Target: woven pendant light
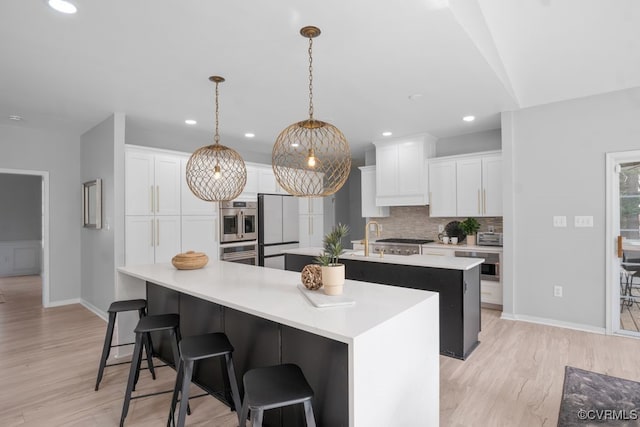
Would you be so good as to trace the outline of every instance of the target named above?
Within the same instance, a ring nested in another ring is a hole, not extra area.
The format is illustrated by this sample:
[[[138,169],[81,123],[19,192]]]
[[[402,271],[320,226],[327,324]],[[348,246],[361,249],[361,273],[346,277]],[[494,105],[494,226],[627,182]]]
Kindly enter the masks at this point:
[[[242,158],[235,150],[220,144],[220,138],[218,128],[219,117],[218,88],[219,83],[224,82],[224,78],[217,76],[213,76],[208,79],[216,83],[215,93],[216,107],[215,117],[216,125],[213,145],[201,147],[192,154],[186,166],[186,180],[191,191],[199,198],[206,201],[225,201],[232,200],[238,197],[245,187],[247,175],[245,163]]]
[[[281,187],[294,196],[321,197],[334,194],[343,186],[349,175],[351,167],[351,155],[349,145],[345,137],[339,129],[329,123],[313,119],[313,98],[312,85],[313,81],[312,66],[312,52],[313,38],[319,36],[321,32],[317,27],[309,26],[301,29],[300,34],[309,40],[309,119],[292,124],[282,131],[277,138],[272,151],[272,165],[275,176]]]

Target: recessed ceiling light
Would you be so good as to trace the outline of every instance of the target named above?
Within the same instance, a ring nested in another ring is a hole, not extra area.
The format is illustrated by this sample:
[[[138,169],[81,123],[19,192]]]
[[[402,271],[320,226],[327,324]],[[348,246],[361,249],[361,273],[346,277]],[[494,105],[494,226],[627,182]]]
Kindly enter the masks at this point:
[[[48,0],[48,5],[55,10],[62,13],[69,14],[74,14],[77,12],[77,8],[72,2],[65,0]]]
[[[193,125],[197,124],[197,121],[192,119],[186,119],[185,122],[185,124],[189,125]]]
[[[463,120],[467,122],[471,122],[475,120],[475,116],[470,115],[468,116],[463,117]]]
[[[417,100],[423,97],[423,94],[419,94],[419,93],[417,94],[413,94],[408,96],[409,99],[412,100]]]
[[[24,118],[18,115],[10,115],[8,116],[9,120],[18,121],[24,120],[22,119]]]
[[[244,137],[245,136],[247,138],[251,138],[255,137],[255,134],[253,133],[245,133]]]
[[[388,131],[386,131],[381,134],[384,136],[391,136],[392,134],[392,132]]]

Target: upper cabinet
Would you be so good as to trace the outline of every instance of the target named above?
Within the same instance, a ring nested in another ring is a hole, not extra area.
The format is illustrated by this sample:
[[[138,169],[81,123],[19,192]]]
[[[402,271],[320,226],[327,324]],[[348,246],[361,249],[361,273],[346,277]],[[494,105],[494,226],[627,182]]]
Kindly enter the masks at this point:
[[[238,196],[236,200],[243,201],[250,201],[257,202],[258,184],[258,166],[254,164],[245,163],[247,174],[246,183],[242,193]]]
[[[427,159],[435,155],[435,138],[425,135],[397,140],[374,141],[376,148],[376,193],[375,206],[398,206],[425,205],[429,203],[428,192],[428,166]]]
[[[450,157],[439,159],[432,159],[429,166],[431,199],[430,216],[434,217],[497,216],[502,216],[502,158],[500,153],[491,153]]]
[[[385,217],[389,216],[389,207],[376,206],[376,165],[368,166],[359,167],[361,174],[361,195],[362,217]]]
[[[180,172],[181,168],[180,157],[128,149],[125,156],[125,184],[126,188],[125,209],[127,215],[180,215]]]
[[[260,166],[258,169],[258,193],[271,194],[287,194],[278,183],[275,177],[272,167],[268,166]]]
[[[186,165],[189,159],[184,157],[181,161],[181,174],[180,179],[182,191],[181,190],[182,211],[182,215],[217,215],[218,211],[218,203],[216,202],[203,201],[193,194],[188,185],[186,179]]]

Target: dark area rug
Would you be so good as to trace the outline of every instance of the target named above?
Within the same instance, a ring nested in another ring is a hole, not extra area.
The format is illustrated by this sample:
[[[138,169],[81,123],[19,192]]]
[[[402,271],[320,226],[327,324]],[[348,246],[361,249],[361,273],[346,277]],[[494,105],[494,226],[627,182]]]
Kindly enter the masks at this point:
[[[585,426],[640,426],[640,383],[638,382],[605,375],[568,366],[566,366],[563,390],[563,395],[559,414],[558,427]]]

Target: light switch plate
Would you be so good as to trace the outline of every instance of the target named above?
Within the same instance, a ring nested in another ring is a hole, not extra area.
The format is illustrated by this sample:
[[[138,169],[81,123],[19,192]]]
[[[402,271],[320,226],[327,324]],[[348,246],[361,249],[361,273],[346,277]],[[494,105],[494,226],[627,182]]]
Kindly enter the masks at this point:
[[[586,227],[593,227],[593,216],[575,216],[574,221],[574,226],[583,228]]]
[[[567,227],[567,223],[566,216],[554,216],[553,219],[553,226],[556,227]]]

